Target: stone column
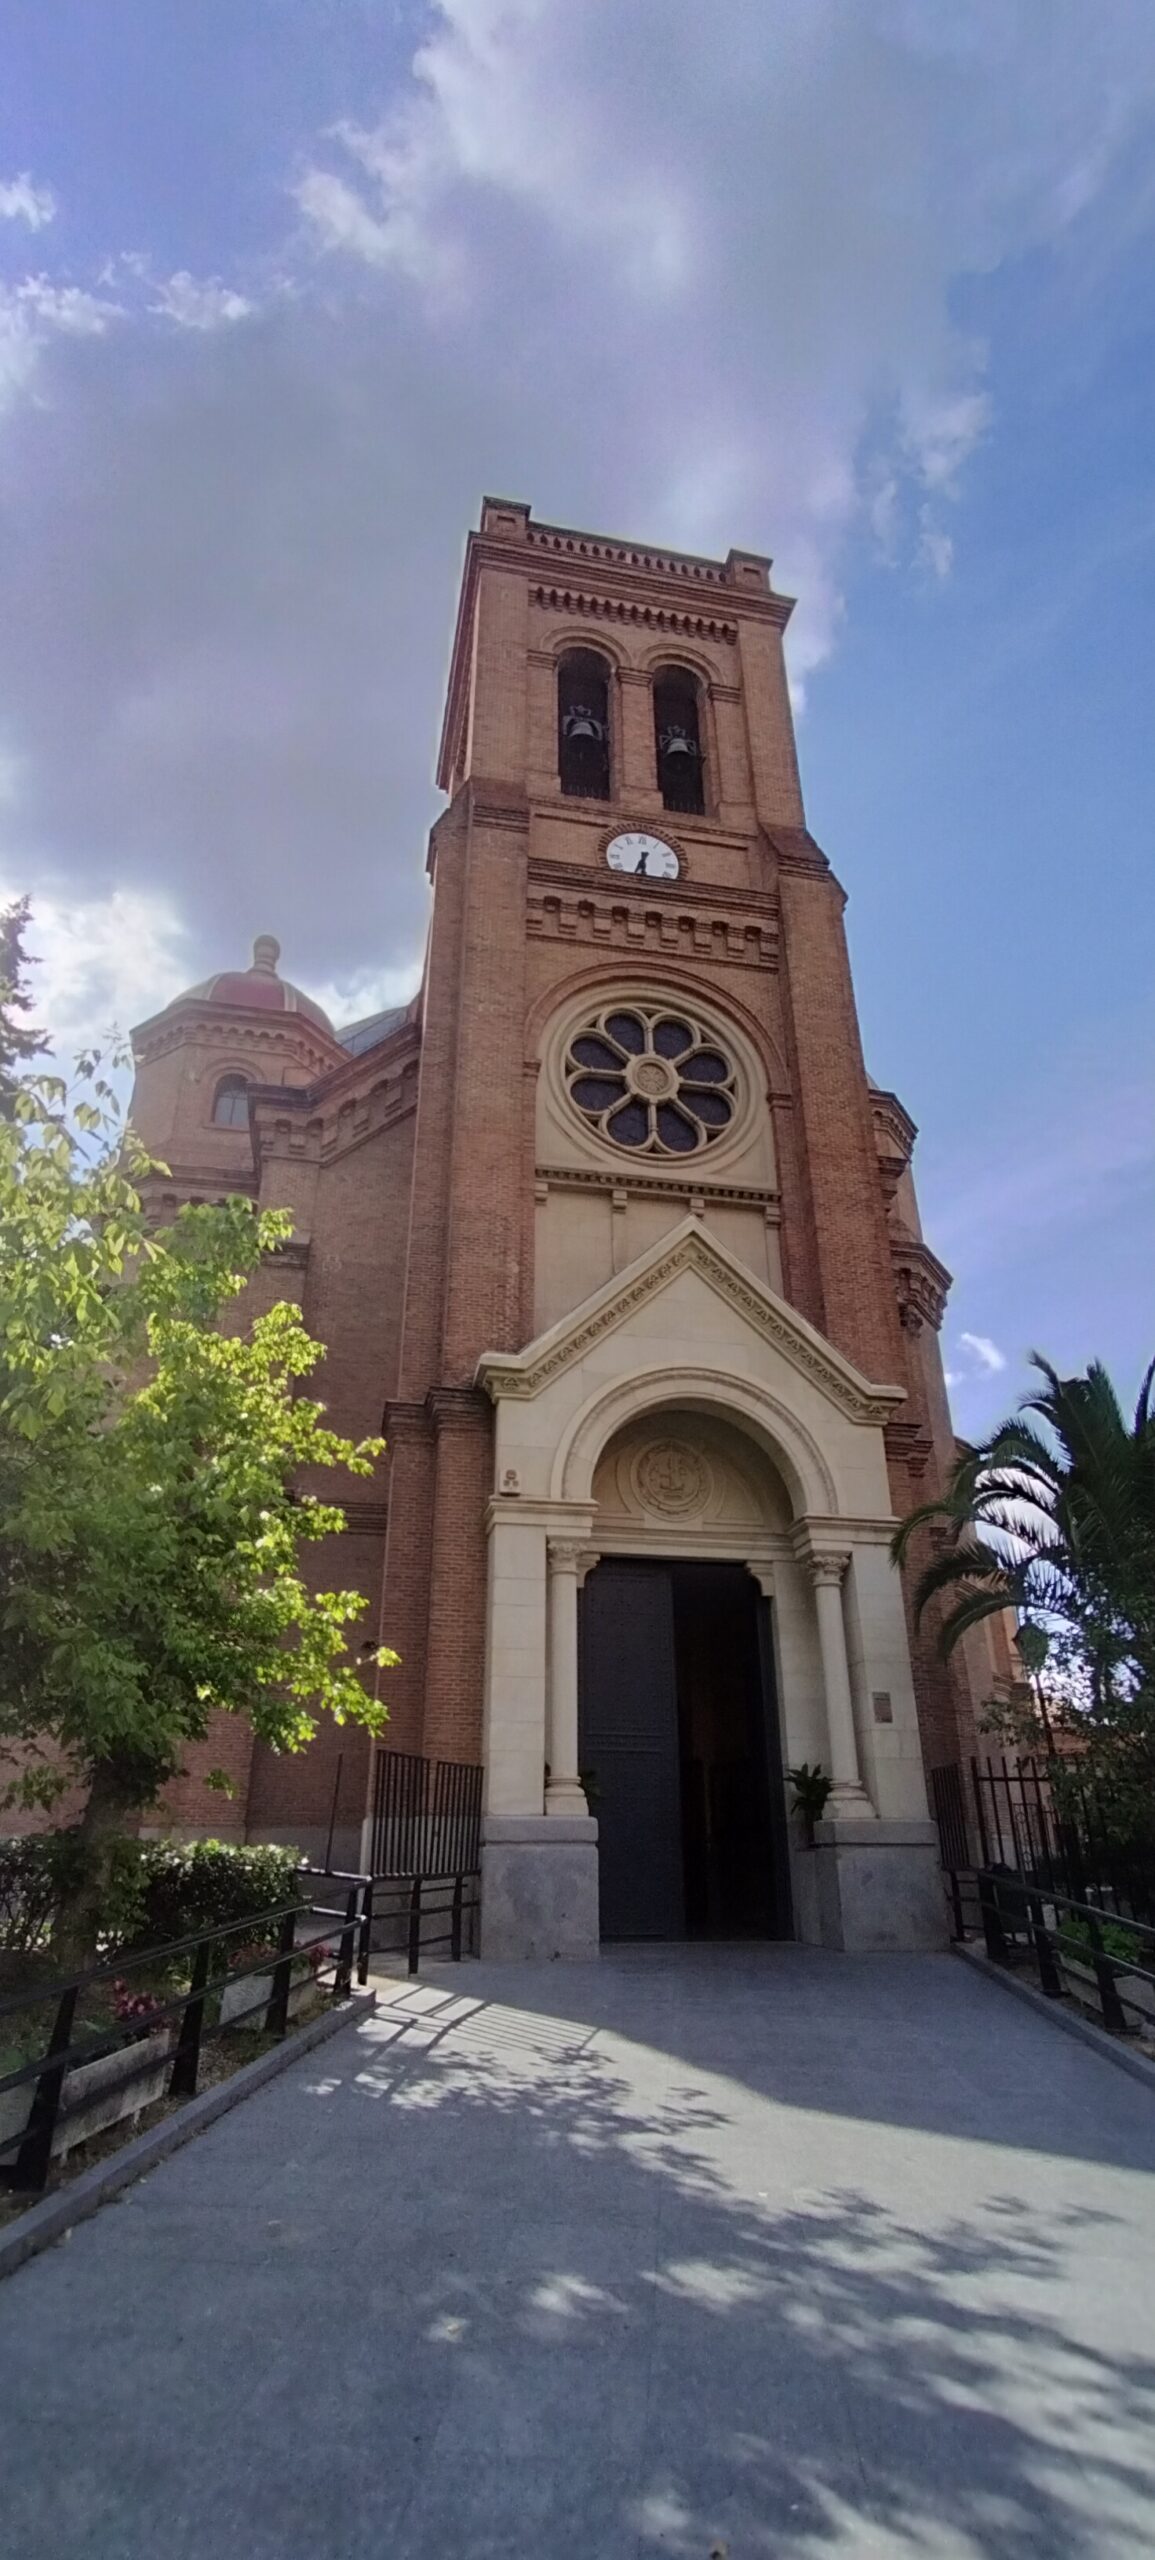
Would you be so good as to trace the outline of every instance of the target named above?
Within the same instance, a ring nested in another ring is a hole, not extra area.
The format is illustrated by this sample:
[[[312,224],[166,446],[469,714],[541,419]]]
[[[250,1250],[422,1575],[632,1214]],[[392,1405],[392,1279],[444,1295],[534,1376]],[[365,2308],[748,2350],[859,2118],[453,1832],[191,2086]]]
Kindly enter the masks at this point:
[[[571,1818],[589,1813],[578,1770],[578,1594],[579,1572],[584,1560],[583,1550],[575,1541],[548,1541],[549,1592],[549,1698],[547,1748],[550,1774],[544,1797],[547,1816]]]
[[[815,1594],[829,1742],[832,1784],[829,1819],[869,1820],[875,1811],[862,1783],[852,1701],[840,1588],[850,1559],[847,1553],[811,1553],[807,1559]]]

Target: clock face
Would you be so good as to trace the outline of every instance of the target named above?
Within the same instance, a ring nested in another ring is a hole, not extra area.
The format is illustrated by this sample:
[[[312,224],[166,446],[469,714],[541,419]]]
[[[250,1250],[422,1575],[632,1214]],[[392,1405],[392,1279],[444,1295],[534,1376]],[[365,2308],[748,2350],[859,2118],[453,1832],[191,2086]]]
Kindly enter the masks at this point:
[[[609,866],[625,873],[657,879],[675,879],[680,872],[679,856],[666,842],[645,832],[627,832],[617,835],[607,846],[606,859]]]

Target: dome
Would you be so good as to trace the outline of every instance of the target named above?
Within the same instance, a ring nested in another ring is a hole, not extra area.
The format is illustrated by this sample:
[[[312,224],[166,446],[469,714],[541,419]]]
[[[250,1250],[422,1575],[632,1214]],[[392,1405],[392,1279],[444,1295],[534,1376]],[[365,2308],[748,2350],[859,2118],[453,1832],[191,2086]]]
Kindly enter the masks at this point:
[[[278,975],[279,944],[272,935],[259,935],[254,942],[252,962],[248,969],[219,972],[188,989],[177,1002],[197,1001],[238,1010],[299,1013],[323,1030],[330,1039],[335,1039],[333,1028],[321,1007],[294,985]]]

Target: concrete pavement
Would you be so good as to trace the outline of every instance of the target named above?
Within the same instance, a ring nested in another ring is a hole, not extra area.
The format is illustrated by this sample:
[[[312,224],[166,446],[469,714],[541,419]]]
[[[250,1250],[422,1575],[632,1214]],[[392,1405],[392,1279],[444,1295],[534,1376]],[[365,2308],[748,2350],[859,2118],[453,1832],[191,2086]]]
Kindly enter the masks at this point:
[[[1134,2560],[1155,2550],[1155,2109],[1149,2093],[946,1956],[849,1958],[790,1946],[609,1951],[596,1968],[434,1968],[418,1986],[388,1985],[379,2017],[299,2064],[0,2289],[0,2539],[17,2560],[419,2560],[772,2560]]]

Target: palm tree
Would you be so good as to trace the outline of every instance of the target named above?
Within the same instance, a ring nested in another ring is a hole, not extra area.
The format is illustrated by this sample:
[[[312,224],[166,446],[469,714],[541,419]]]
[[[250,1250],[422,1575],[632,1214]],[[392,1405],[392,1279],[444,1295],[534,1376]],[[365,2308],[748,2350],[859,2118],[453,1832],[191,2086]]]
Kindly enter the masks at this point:
[[[1065,1380],[1036,1353],[1031,1361],[1044,1383],[980,1445],[963,1447],[948,1491],[904,1520],[891,1543],[894,1560],[901,1564],[919,1530],[939,1530],[938,1550],[920,1573],[915,1592],[916,1619],[940,1594],[948,1603],[939,1638],[945,1654],[981,1619],[1009,1606],[1019,1613],[1027,1667],[1040,1667],[1053,1633],[1072,1645],[1087,1676],[1092,1719],[1119,1725],[1150,1750],[1155,1731],[1155,1361],[1146,1369],[1132,1422],[1127,1421],[1106,1370],[1096,1361],[1081,1375]]]

